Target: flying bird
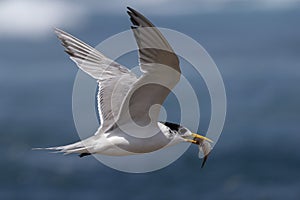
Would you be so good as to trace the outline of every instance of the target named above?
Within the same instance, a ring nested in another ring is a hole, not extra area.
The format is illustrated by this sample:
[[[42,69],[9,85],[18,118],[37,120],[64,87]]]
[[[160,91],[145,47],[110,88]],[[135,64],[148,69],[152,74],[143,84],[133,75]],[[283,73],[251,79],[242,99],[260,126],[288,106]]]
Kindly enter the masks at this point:
[[[71,35],[59,29],[54,30],[65,49],[65,51],[81,70],[97,80],[98,86],[97,102],[101,125],[93,136],[78,142],[67,145],[47,148],[43,148],[68,154],[75,153],[81,157],[93,154],[100,154],[114,156],[122,156],[147,153],[154,151],[184,142],[189,142],[198,145],[200,150],[204,155],[202,166],[203,167],[211,148],[211,140],[198,134],[194,133],[187,128],[181,125],[169,122],[159,122],[158,119],[160,108],[166,98],[171,91],[180,80],[181,72],[179,64],[179,59],[166,39],[158,29],[145,17],[134,9],[127,7],[127,12],[133,25],[131,27],[134,36],[138,46],[139,60],[139,66],[142,74],[139,78],[127,68],[112,60],[103,55],[102,53]]]

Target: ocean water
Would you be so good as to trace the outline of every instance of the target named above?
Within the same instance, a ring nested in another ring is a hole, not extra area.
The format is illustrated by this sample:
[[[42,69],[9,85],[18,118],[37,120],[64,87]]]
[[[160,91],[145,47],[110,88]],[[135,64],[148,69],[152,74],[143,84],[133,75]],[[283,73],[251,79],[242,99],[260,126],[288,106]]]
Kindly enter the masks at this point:
[[[299,9],[285,11],[253,12],[227,12],[175,17],[155,17],[151,20],[157,25],[182,32],[192,37],[205,47],[216,63],[223,77],[227,94],[228,108],[225,126],[221,137],[203,169],[197,155],[197,147],[192,146],[181,158],[166,168],[146,174],[128,174],[108,168],[92,157],[80,158],[74,155],[66,156],[46,152],[32,151],[31,147],[45,147],[66,144],[79,140],[74,124],[72,114],[72,89],[77,70],[72,61],[68,59],[54,34],[43,40],[0,39],[0,125],[1,129],[0,194],[1,199],[179,199],[300,199],[300,155],[299,151],[300,131],[299,121],[300,117],[300,92],[299,88],[300,74],[300,44]],[[127,29],[130,23],[125,16],[116,17],[95,15],[81,27],[66,30],[94,46],[111,35]],[[205,132],[209,118],[209,97],[202,80],[194,78],[187,67],[185,72],[197,84],[199,80],[198,96],[204,108],[198,132]],[[133,54],[121,60],[124,65],[136,65],[136,58]],[[177,121],[178,110],[170,110],[170,120]],[[168,99],[168,105],[172,105],[172,99]]]

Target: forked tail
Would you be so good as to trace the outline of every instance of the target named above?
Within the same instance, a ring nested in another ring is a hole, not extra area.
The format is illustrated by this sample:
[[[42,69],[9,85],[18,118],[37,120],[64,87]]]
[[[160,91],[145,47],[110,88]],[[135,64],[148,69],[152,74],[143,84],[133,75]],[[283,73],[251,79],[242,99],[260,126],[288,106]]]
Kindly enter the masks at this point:
[[[54,147],[42,148],[33,148],[33,150],[48,150],[52,151],[56,153],[62,153],[65,155],[71,154],[74,153],[78,153],[80,158],[88,155],[91,155],[90,151],[92,150],[92,146],[91,145],[87,145],[89,141],[88,139],[86,140],[80,141],[72,144],[61,146]]]

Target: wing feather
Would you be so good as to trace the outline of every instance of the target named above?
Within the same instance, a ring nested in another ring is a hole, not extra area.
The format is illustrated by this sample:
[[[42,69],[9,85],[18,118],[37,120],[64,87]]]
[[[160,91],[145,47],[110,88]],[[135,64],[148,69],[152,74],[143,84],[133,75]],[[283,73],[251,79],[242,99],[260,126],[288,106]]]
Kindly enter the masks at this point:
[[[69,54],[71,59],[76,63],[79,68],[88,74],[92,77],[98,80],[98,85],[99,90],[97,96],[98,110],[101,122],[100,132],[104,132],[115,122],[119,112],[120,112],[120,108],[123,101],[132,84],[137,80],[136,76],[129,70],[125,67],[119,64],[108,58],[94,48],[88,45],[71,35],[59,29],[55,29],[56,34],[61,41],[63,46],[65,47],[65,52]]]
[[[124,124],[129,120],[133,120],[136,124],[144,126],[149,125],[150,122],[154,122],[157,126],[157,121],[160,110],[157,109],[149,111],[154,104],[162,105],[164,101],[175,85],[179,82],[181,73],[179,65],[179,59],[163,35],[152,23],[141,14],[133,9],[128,7],[128,14],[133,25],[131,27],[139,49],[139,58],[140,68],[143,74],[133,85],[129,92],[128,92],[125,100],[122,105],[120,114],[118,120],[118,125]]]

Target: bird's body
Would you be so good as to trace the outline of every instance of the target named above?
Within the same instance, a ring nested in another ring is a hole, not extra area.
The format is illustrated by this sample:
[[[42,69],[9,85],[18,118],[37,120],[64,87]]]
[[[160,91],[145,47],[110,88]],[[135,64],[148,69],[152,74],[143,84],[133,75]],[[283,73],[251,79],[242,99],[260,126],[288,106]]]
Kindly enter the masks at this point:
[[[165,38],[155,26],[141,14],[131,8],[128,8],[128,13],[133,24],[132,29],[139,48],[139,58],[140,68],[143,73],[141,77],[138,77],[125,67],[111,60],[95,49],[69,34],[61,30],[57,29],[55,31],[66,51],[79,68],[97,80],[99,85],[99,91],[97,96],[99,113],[101,125],[94,135],[84,140],[69,145],[47,148],[68,154],[73,153],[78,153],[80,157],[92,154],[101,154],[115,156],[122,156],[152,152],[157,150],[183,142],[189,142],[201,145],[208,144],[209,139],[203,136],[193,133],[183,126],[167,122],[158,122],[158,116],[160,111],[160,107],[170,92],[175,86],[179,82],[181,73],[179,65],[179,59]],[[210,152],[206,148],[205,156]]]
[[[160,149],[166,147],[178,144],[178,143],[186,141],[180,137],[175,130],[172,130],[167,126],[160,122],[158,122],[158,126],[160,129],[156,134],[151,137],[144,138],[140,138],[129,135],[117,127],[110,131],[103,133],[98,133],[86,139],[73,144],[57,147],[47,148],[49,149],[64,152],[67,154],[72,153],[78,153],[82,155],[99,154],[114,156],[121,156],[139,154],[152,152]],[[145,130],[145,132],[155,130],[149,126],[149,130]]]

